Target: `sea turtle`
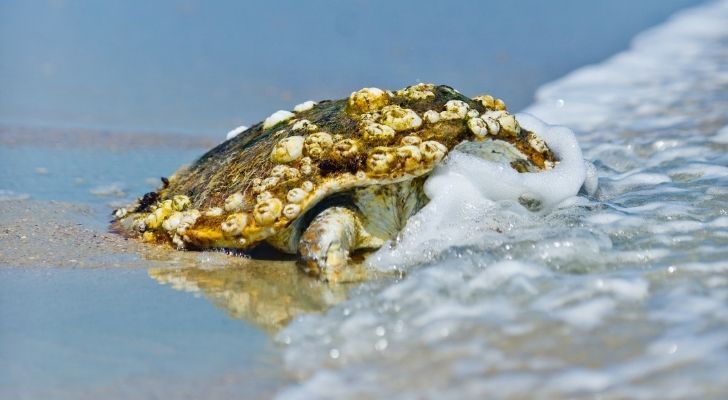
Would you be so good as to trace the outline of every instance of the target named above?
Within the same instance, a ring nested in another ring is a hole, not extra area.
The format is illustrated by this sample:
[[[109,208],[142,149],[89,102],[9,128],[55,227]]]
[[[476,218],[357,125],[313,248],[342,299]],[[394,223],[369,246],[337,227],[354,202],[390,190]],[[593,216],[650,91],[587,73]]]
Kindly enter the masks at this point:
[[[127,234],[139,236],[145,241],[169,243],[181,249],[251,249],[263,241],[285,253],[298,254],[303,271],[325,280],[340,281],[351,251],[377,248],[397,234],[409,218],[428,202],[422,184],[436,165],[455,147],[482,157],[506,163],[519,172],[535,172],[552,168],[558,161],[555,155],[537,134],[523,129],[501,100],[486,95],[469,98],[448,86],[419,83],[394,92],[375,88],[363,88],[340,100],[310,101],[296,106],[292,112],[280,111],[210,150],[190,166],[182,168],[163,182],[159,190],[146,194],[130,207],[116,210],[114,225]]]

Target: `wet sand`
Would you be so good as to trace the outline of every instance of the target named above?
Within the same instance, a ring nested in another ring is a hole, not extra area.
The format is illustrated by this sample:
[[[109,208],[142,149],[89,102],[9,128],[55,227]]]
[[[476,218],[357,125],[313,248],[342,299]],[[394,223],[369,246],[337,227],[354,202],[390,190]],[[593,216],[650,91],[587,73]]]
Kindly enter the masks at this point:
[[[0,265],[18,267],[147,267],[150,261],[143,258],[141,254],[152,251],[148,247],[115,234],[94,229],[83,223],[94,217],[91,208],[83,205],[52,201],[24,200],[10,200],[0,202]]]
[[[250,322],[271,333],[281,328],[297,315],[321,311],[346,299],[347,285],[329,285],[302,274],[293,260],[257,259],[215,251],[198,252],[180,251],[156,244],[147,244],[110,232],[92,228],[94,211],[86,206],[55,201],[14,200],[0,202],[0,266],[10,267],[129,268],[147,268],[151,278],[174,289],[203,294],[216,306],[226,310],[230,317]]]

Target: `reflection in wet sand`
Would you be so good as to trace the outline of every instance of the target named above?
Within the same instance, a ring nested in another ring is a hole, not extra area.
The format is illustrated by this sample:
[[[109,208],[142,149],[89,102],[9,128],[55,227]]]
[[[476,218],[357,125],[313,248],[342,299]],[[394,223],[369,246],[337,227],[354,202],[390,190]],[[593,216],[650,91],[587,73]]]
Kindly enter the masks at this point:
[[[149,276],[163,284],[167,284],[176,289],[195,293],[200,292],[215,305],[226,310],[231,317],[249,321],[267,331],[273,332],[285,326],[293,317],[306,313],[323,311],[345,299],[348,287],[344,285],[330,285],[301,274],[293,261],[264,261],[243,259],[242,265],[212,268],[196,267],[170,268],[149,268]]]
[[[25,267],[149,268],[149,275],[161,283],[170,285],[176,289],[192,292],[201,292],[215,305],[225,309],[231,317],[248,321],[270,332],[277,331],[299,314],[323,311],[344,300],[350,285],[329,285],[300,272],[294,261],[262,260],[230,255],[220,251],[178,251],[168,247],[146,244],[93,228],[95,212],[86,206],[67,203],[32,200],[0,201],[0,266]],[[356,282],[376,277],[366,271],[360,262],[350,272],[349,280]],[[257,253],[257,257],[271,256]]]

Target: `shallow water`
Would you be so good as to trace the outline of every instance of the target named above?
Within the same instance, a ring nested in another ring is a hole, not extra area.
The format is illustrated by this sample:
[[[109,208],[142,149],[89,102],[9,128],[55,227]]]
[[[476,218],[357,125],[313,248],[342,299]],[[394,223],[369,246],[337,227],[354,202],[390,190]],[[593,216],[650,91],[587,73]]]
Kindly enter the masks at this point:
[[[367,260],[372,268],[400,273],[355,287],[330,287],[300,275],[290,261],[250,261],[217,253],[182,253],[141,245],[105,232],[109,210],[158,185],[158,181],[211,146],[210,142],[177,136],[135,136],[91,132],[79,136],[3,127],[0,137],[0,335],[0,398],[268,398],[565,398],[723,398],[728,392],[722,373],[728,366],[728,143],[728,31],[728,1],[689,12],[639,37],[629,51],[540,88],[537,102],[526,110],[551,123],[564,124],[575,130],[586,158],[596,163],[600,189],[593,195],[569,200],[553,210],[535,214],[510,201],[492,202],[479,191],[450,193],[463,201],[447,202],[448,186],[432,184],[433,202],[409,224],[397,243],[382,249]],[[454,163],[437,174],[454,173],[477,189],[478,177]],[[435,232],[427,217],[434,214],[442,219]]]
[[[228,398],[243,392],[262,394],[273,390],[284,382],[274,365],[275,354],[266,335],[260,331],[228,318],[203,298],[172,290],[161,290],[144,269],[73,269],[75,270],[0,268],[0,318],[4,327],[0,331],[0,362],[3,366],[0,376],[0,398],[137,398],[143,392],[148,397],[158,396],[180,398]]]

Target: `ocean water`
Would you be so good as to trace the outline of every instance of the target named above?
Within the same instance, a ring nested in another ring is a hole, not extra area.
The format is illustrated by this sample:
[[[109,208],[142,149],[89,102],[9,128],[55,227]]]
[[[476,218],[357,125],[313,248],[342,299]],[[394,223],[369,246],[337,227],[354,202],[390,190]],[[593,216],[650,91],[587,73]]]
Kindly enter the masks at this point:
[[[0,31],[35,38],[25,47],[0,36],[0,80],[7,89],[0,97],[0,286],[0,398],[402,398],[726,398],[728,387],[724,375],[728,362],[728,1],[711,2],[685,11],[636,37],[627,50],[548,84],[542,83],[624,48],[628,38],[687,2],[644,2],[645,9],[623,14],[628,1],[588,7],[576,2],[560,11],[533,1],[518,10],[531,29],[508,36],[461,66],[435,59],[418,65],[405,36],[392,38],[384,49],[373,44],[351,59],[332,60],[328,68],[358,66],[334,78],[315,75],[322,70],[316,54],[294,51],[303,68],[284,62],[268,43],[311,24],[323,4],[311,3],[314,10],[285,9],[272,36],[259,40],[268,58],[220,63],[236,49],[224,48],[221,37],[256,38],[264,19],[236,32],[236,19],[261,10],[250,8],[226,15],[197,2],[161,2],[151,12],[54,2],[4,2],[2,10],[37,18],[35,25],[1,16]],[[127,134],[76,130],[76,126],[213,133],[222,141],[225,131],[296,103],[301,92],[314,97],[336,97],[373,80],[394,87],[410,83],[414,76],[476,91],[488,89],[521,109],[538,86],[536,101],[522,112],[573,131],[589,164],[579,171],[599,183],[573,198],[570,178],[550,188],[528,186],[529,195],[545,200],[542,211],[530,212],[472,171],[477,161],[455,153],[427,184],[433,202],[410,222],[399,238],[367,258],[369,268],[397,272],[364,284],[332,287],[300,275],[290,261],[247,260],[216,253],[173,252],[141,246],[106,233],[109,210],[158,185],[159,180],[210,147],[211,142],[180,135]],[[361,29],[377,4],[362,1],[357,13],[337,29],[346,40],[325,45],[326,52],[337,53],[347,43],[369,43]],[[191,16],[220,23],[208,37],[174,32]],[[425,8],[422,15],[475,18],[482,4],[459,9]],[[474,23],[434,40],[436,46],[463,35],[473,41]],[[368,68],[361,60],[385,54],[395,61]],[[156,28],[123,34],[136,19]],[[99,36],[100,41],[74,36],[68,25]],[[484,79],[472,72],[497,59]],[[587,26],[596,29],[583,37],[563,38]],[[471,47],[466,39],[450,49],[454,53]],[[614,33],[614,18],[623,16],[624,29]],[[265,95],[257,98],[243,95],[248,89]],[[43,126],[64,126],[63,132],[50,131]],[[291,54],[291,43],[284,42],[281,52]],[[115,24],[98,23],[120,14]],[[413,3],[400,3],[396,16]],[[154,15],[171,12],[151,25]],[[508,11],[493,4],[496,16]],[[226,85],[238,77],[242,87]],[[139,99],[135,86],[147,88]],[[48,42],[60,45],[46,53]],[[271,84],[277,78],[285,90]]]
[[[433,201],[409,222],[398,242],[381,249],[367,260],[374,266],[399,269],[407,273],[401,281],[363,285],[350,299],[324,314],[300,317],[278,335],[287,369],[297,372],[301,383],[279,394],[281,399],[326,398],[676,398],[725,398],[728,394],[725,373],[728,363],[728,5],[725,0],[680,13],[665,24],[638,35],[630,49],[596,65],[585,67],[539,89],[536,102],[524,111],[551,123],[567,125],[576,131],[585,158],[595,164],[600,184],[595,193],[566,200],[549,212],[533,214],[511,200],[492,201],[471,164],[452,161],[433,175],[446,177],[430,186]]]
[[[462,0],[457,3],[416,1],[356,0],[352,2],[308,1],[244,2],[230,0],[210,1],[192,0],[126,1],[116,4],[84,0],[3,0],[0,9],[0,121],[39,126],[85,126],[143,131],[180,132],[218,137],[234,127],[253,124],[278,109],[290,109],[301,101],[342,98],[356,88],[372,85],[397,89],[417,81],[446,83],[470,95],[492,91],[517,110],[531,103],[535,88],[585,64],[595,62],[625,48],[634,34],[665,19],[673,11],[696,3],[700,0],[641,0],[639,8],[630,0],[600,2],[523,0],[516,3]]]

